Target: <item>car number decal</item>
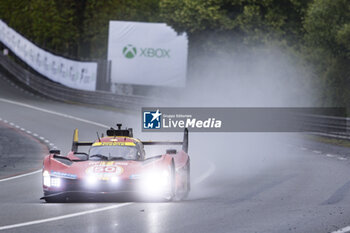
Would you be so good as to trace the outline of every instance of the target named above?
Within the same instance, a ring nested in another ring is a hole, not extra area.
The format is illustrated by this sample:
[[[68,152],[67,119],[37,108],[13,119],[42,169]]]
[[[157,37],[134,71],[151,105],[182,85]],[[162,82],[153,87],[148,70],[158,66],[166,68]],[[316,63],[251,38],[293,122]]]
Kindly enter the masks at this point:
[[[96,174],[113,175],[121,175],[124,171],[124,169],[120,166],[110,166],[99,165],[95,166],[92,166],[86,169],[86,173],[91,174]]]

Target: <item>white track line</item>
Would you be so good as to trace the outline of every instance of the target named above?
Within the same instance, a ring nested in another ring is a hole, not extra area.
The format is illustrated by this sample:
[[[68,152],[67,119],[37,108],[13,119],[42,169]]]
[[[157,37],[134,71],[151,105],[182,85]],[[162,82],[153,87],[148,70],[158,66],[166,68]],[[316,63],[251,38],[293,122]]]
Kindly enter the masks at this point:
[[[0,182],[8,181],[9,180],[16,179],[18,178],[27,176],[35,174],[40,172],[43,170],[39,169],[41,170],[38,170],[31,172],[15,176],[7,178],[1,179],[0,178]]]
[[[54,221],[70,218],[76,217],[89,214],[100,212],[108,210],[120,208],[129,205],[133,204],[131,203],[125,203],[121,204],[118,204],[110,206],[100,208],[84,211],[79,212],[55,217],[38,220],[26,222],[10,225],[0,226],[0,230],[4,230],[16,228],[26,226],[44,223]]]
[[[90,124],[95,125],[100,127],[109,128],[108,126],[100,123],[95,122],[81,118],[72,116],[70,115],[57,112],[46,109],[23,103],[7,99],[1,98],[0,97],[0,101],[28,108],[47,113],[71,119]],[[7,178],[0,180],[0,182],[6,181],[34,174],[33,172],[29,172],[29,173],[24,174]],[[27,129],[26,133],[31,134],[36,137],[39,137],[39,135],[28,130]],[[11,126],[15,125],[11,122],[9,122],[6,120],[2,121],[7,124],[8,122]],[[44,140],[44,139],[45,138],[41,139]],[[40,171],[35,171],[38,172]]]
[[[330,233],[345,233],[350,232],[350,226],[346,226],[348,227],[345,227],[336,231]]]
[[[343,161],[347,160],[347,158],[343,157],[337,157],[337,159]]]
[[[28,108],[43,112],[71,119],[86,123],[98,126],[100,127],[109,128],[109,126],[99,123],[81,118],[73,116],[66,114],[61,113],[46,109],[23,103],[15,101],[2,98],[0,98],[0,101]],[[6,123],[5,120],[4,122]]]
[[[24,173],[20,175],[17,175],[6,178],[0,179],[0,182],[8,181],[11,180],[27,176],[35,174],[42,171],[40,170],[42,169],[38,170],[37,170],[33,172]],[[23,131],[26,131],[27,134],[31,134],[34,136],[36,135],[39,136],[36,134],[32,134],[33,133],[29,131],[27,131],[23,128],[20,128],[19,126],[12,123],[8,123],[13,127],[19,128]],[[50,143],[52,146],[55,144]],[[49,142],[50,141],[46,140],[47,141]],[[0,119],[2,120],[1,117]]]

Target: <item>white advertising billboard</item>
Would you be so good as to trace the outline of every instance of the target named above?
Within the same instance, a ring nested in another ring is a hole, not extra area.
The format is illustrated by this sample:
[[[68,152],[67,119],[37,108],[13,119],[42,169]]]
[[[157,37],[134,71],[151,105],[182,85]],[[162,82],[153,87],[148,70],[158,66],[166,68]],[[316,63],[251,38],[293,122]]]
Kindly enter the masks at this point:
[[[111,81],[115,83],[160,86],[168,86],[179,87],[184,86],[186,82],[187,64],[187,58],[188,42],[186,33],[179,35],[169,26],[164,23],[149,23],[137,22],[115,21],[109,21],[108,58],[111,62]]]
[[[80,62],[64,58],[45,51],[29,41],[11,28],[7,26],[7,24],[0,20],[0,41],[12,51],[17,56],[39,73],[48,78],[54,81],[69,87],[84,90],[89,90],[93,91],[96,89],[97,63],[93,62]]]

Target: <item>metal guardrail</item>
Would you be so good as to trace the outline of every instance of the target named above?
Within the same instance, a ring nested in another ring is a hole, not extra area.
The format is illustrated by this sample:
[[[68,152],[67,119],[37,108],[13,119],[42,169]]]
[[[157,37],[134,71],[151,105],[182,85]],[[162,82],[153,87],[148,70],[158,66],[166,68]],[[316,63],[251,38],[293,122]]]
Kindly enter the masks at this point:
[[[0,54],[0,66],[20,82],[37,92],[43,95],[56,100],[67,102],[73,102],[96,105],[102,105],[126,109],[135,109],[139,107],[148,105],[155,100],[146,96],[124,95],[101,91],[89,91],[73,89],[54,82],[35,74],[18,64],[7,56]]]
[[[307,123],[312,131],[313,128],[314,132],[312,134],[339,139],[350,140],[350,118],[344,117],[327,116],[317,115],[312,115],[308,117],[308,119]]]

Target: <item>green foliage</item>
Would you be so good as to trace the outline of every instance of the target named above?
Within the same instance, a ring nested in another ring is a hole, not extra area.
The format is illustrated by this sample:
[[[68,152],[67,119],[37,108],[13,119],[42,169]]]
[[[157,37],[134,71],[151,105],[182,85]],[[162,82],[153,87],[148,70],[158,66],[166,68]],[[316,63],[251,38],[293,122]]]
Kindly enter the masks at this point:
[[[31,11],[30,5],[31,1],[27,1],[27,2],[20,0],[3,0],[1,1],[0,2],[0,18],[11,25],[13,27],[19,32],[28,37],[31,38],[33,37],[31,26],[32,21],[29,17],[29,15]]]
[[[191,35],[194,35],[209,31],[220,32],[231,32],[229,37],[240,37],[245,44],[255,44],[264,43],[272,39],[280,39],[278,40],[290,39],[289,42],[299,42],[302,30],[302,21],[307,5],[309,1],[297,0],[233,0],[194,0],[162,0],[160,3],[160,13],[162,18],[179,32],[185,31]]]
[[[324,103],[332,105],[345,106],[349,106],[350,95],[348,90],[350,82],[350,9],[350,4],[348,0],[315,0],[308,9],[304,24],[305,30],[305,40],[308,50],[308,58],[315,68],[317,74],[323,84]]]
[[[335,39],[336,43],[344,49],[343,54],[348,58],[350,58],[350,23],[346,23],[342,25],[337,32]]]
[[[40,0],[33,0],[30,5],[31,10],[28,15],[32,22],[31,26],[33,42],[43,47],[61,54],[67,54],[68,51],[73,54],[76,53],[79,31],[78,27],[73,23],[76,17],[75,12],[72,7],[74,6],[74,2],[70,1],[62,1],[48,0],[44,1]]]
[[[53,0],[31,0],[27,1],[17,0],[2,0],[0,3],[0,18],[39,46],[47,50],[73,58],[106,58],[108,27],[109,20],[149,21],[159,21],[159,13],[158,15],[159,4],[158,0]]]
[[[197,56],[207,53],[231,53],[243,49],[247,51],[264,46],[273,44],[289,51],[302,62],[306,61],[305,66],[313,65],[315,80],[323,85],[323,97],[322,102],[326,105],[345,105],[350,102],[350,95],[348,91],[350,72],[350,0],[26,0],[0,0],[0,18],[39,46],[56,53],[75,58],[106,58],[107,54],[108,26],[110,20],[140,21],[153,22],[165,22],[172,27],[179,33],[186,32],[189,37],[189,66],[195,65]]]
[[[106,1],[96,0],[88,0],[84,16],[84,23],[82,27],[84,28],[84,41],[91,52],[91,56],[97,58],[105,58],[107,53],[108,31],[109,20],[139,21],[154,22],[159,21],[158,7],[159,3],[158,0],[110,0]],[[85,55],[88,56],[89,52]]]
[[[347,0],[315,0],[313,4],[309,7],[305,21],[306,38],[308,45],[322,48],[331,54],[335,56],[346,56],[349,48],[349,38],[350,33],[349,29],[350,19],[350,2]]]

